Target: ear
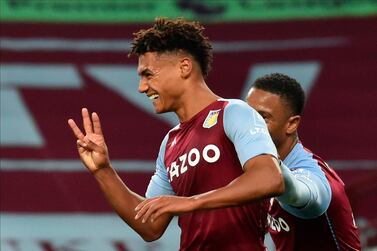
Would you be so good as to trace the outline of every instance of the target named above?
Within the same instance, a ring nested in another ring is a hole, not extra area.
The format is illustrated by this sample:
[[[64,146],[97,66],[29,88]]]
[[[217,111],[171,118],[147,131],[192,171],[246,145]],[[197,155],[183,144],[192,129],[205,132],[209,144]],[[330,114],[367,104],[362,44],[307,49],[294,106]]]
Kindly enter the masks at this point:
[[[193,64],[192,60],[188,57],[185,57],[181,59],[180,64],[181,77],[185,79],[187,79],[190,75],[192,71]]]
[[[291,134],[295,132],[296,132],[300,122],[301,118],[301,116],[299,115],[294,115],[296,116],[291,116],[288,120],[286,132],[287,134]]]

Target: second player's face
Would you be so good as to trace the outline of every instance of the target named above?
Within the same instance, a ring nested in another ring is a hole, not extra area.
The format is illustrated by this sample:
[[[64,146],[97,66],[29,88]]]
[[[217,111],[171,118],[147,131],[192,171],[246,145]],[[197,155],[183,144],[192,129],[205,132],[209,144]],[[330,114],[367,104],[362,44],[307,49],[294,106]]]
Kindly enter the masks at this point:
[[[171,111],[175,111],[179,109],[180,99],[183,93],[183,90],[181,82],[181,74],[179,61],[180,59],[179,55],[173,53],[161,54],[154,52],[147,52],[139,57],[138,73],[140,77],[139,90],[140,93],[145,93],[152,102],[156,113],[162,113]]]
[[[274,143],[278,149],[287,138],[287,133],[288,121],[290,117],[289,113],[286,109],[284,104],[282,100],[278,95],[258,89],[252,88],[248,94],[247,99],[247,103],[257,111],[264,119],[268,127],[269,132],[272,138]]]

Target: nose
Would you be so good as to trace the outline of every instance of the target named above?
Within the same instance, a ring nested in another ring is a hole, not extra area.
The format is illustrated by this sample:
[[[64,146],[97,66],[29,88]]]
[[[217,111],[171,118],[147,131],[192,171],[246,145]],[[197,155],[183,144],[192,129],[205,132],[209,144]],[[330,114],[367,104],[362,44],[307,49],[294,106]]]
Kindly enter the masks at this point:
[[[146,93],[148,91],[149,87],[147,83],[148,82],[143,79],[140,79],[139,85],[138,89],[139,93]]]

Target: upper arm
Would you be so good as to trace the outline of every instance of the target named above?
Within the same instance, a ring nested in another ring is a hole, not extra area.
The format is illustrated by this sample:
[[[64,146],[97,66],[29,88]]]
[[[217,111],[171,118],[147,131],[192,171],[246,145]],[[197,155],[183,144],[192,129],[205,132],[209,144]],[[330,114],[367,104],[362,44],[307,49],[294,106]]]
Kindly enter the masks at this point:
[[[149,198],[158,196],[163,195],[175,195],[175,192],[173,190],[169,180],[167,170],[164,163],[165,150],[167,141],[168,140],[168,136],[166,136],[162,142],[156,162],[156,169],[154,174],[151,179],[146,192],[146,197]]]
[[[279,166],[278,160],[274,157],[266,154],[262,154],[252,158],[247,161],[244,166],[245,175],[251,177],[250,181],[253,181],[253,185],[260,188],[260,197],[264,197],[268,194],[269,197],[278,196],[284,192],[284,186],[282,176],[280,171]]]
[[[270,136],[266,125],[262,117],[257,112],[242,101],[236,101],[238,102],[233,102],[227,105],[224,111],[224,129],[227,136],[233,143],[241,164],[244,167],[247,161],[252,158],[262,154],[268,154],[277,157],[277,152]]]
[[[246,161],[243,167],[245,172],[249,172],[255,168],[259,166],[260,167],[266,167],[271,168],[278,171],[280,174],[279,169],[279,163],[277,159],[275,157],[268,154],[263,154],[256,156]],[[266,175],[268,172],[269,171],[266,171]]]
[[[165,151],[166,145],[168,138],[168,134],[162,142],[160,148],[157,160],[156,161],[156,169],[154,174],[151,179],[146,192],[146,198],[150,198],[159,196],[164,195],[175,195],[175,194],[169,181],[167,171],[164,162]],[[147,237],[143,236],[144,241],[153,241],[161,237],[164,232],[172,219],[172,215],[168,214],[165,214],[160,216],[155,222],[151,223],[152,225],[150,228],[153,234]]]
[[[248,184],[252,183],[255,188],[254,192],[256,198],[278,195],[282,193],[284,189],[282,178],[277,162],[277,152],[270,136],[266,125],[263,119],[257,112],[242,101],[229,103],[224,112],[224,129],[227,136],[233,143],[244,172],[242,179],[247,179]]]
[[[246,161],[243,174],[238,177],[231,182],[224,188],[221,190],[229,190],[228,195],[229,195],[228,202],[232,202],[226,205],[239,205],[246,202],[250,202],[259,199],[277,196],[284,192],[284,183],[275,158],[270,155],[263,154],[252,158]]]

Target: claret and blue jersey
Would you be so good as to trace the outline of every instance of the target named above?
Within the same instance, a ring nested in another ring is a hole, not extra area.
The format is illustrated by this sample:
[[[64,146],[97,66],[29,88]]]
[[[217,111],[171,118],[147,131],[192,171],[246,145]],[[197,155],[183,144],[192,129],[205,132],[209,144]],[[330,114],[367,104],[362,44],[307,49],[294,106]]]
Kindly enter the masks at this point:
[[[156,165],[156,172],[152,179],[147,191],[147,197],[152,197],[160,195],[173,194],[181,196],[187,196],[201,193],[204,185],[209,189],[219,188],[217,184],[211,185],[211,182],[219,183],[222,177],[217,177],[217,181],[213,181],[206,175],[210,174],[219,173],[215,176],[226,176],[227,184],[242,172],[242,167],[247,160],[261,154],[269,154],[276,157],[277,153],[269,134],[264,121],[259,114],[242,101],[230,99],[231,100],[220,99],[207,107],[200,112],[189,121],[181,123],[171,130],[165,137],[161,145]],[[196,186],[187,186],[187,177],[191,176],[197,178],[203,177],[207,182],[203,182]],[[173,188],[175,180],[185,182],[185,186],[191,189],[185,192]],[[226,175],[229,169],[236,169],[236,174],[231,175],[232,178]],[[194,173],[201,174],[195,176]]]
[[[277,157],[276,149],[270,137],[265,123],[262,117],[245,103],[239,100],[232,100],[220,99],[211,104],[188,121],[180,124],[168,132],[161,145],[159,154],[156,164],[156,171],[152,178],[147,190],[146,196],[151,197],[169,194],[181,196],[190,196],[202,193],[225,186],[243,173],[243,166],[246,161],[261,154],[268,154]],[[264,250],[263,238],[266,224],[268,201],[264,200],[259,202],[249,203],[243,206],[189,213],[179,217],[179,224],[182,230],[181,241],[181,250],[197,250],[206,248],[206,250]]]
[[[348,250],[356,251],[361,249],[358,231],[354,221],[350,204],[344,189],[344,184],[338,175],[320,158],[305,148],[301,143],[297,143],[292,150],[284,160],[283,163],[291,169],[296,178],[301,180],[312,189],[323,184],[327,185],[330,190],[330,198],[323,198],[319,203],[326,203],[329,199],[329,205],[326,211],[322,215],[308,219],[302,215],[310,215],[311,206],[306,206],[299,208],[291,207],[280,203],[275,199],[271,199],[268,218],[269,232],[276,246],[277,251],[289,250],[306,251],[318,250],[325,251]]]
[[[310,205],[299,208],[281,204],[275,199],[250,203],[243,206],[189,213],[179,217],[179,224],[182,230],[181,239],[181,250],[265,250],[263,240],[267,225],[278,250],[360,250],[360,243],[356,226],[354,224],[351,207],[344,191],[344,184],[336,174],[325,162],[298,143],[283,162],[290,168],[296,179],[304,182],[315,195],[315,188],[324,185],[324,190],[319,205],[327,209],[321,216],[310,219],[312,209]],[[152,197],[163,195],[192,196],[225,186],[243,173],[243,166],[247,160],[261,154],[269,154],[276,157],[277,153],[262,117],[254,110],[242,101],[221,99],[211,104],[188,121],[180,124],[168,132],[161,145],[156,164],[156,171],[151,180],[145,196]],[[311,198],[312,202],[318,203],[315,198]]]

